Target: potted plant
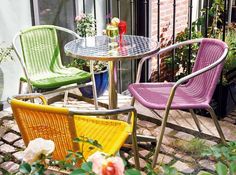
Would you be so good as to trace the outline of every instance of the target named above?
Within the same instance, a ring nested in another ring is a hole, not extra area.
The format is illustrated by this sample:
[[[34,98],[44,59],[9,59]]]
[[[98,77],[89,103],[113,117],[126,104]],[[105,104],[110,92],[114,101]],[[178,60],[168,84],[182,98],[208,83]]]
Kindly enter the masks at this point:
[[[108,73],[107,64],[104,62],[99,61],[95,61],[94,64],[93,69],[94,67],[94,74],[96,86],[97,94],[98,97],[104,94],[104,93],[108,86]],[[88,72],[90,71],[90,65],[89,61],[87,61],[80,59],[75,59],[70,65],[70,66],[75,67]],[[92,98],[93,96],[92,88],[91,86],[88,86],[84,87],[79,87],[80,91],[84,97]]]
[[[76,26],[76,31],[78,35],[82,37],[86,40],[87,39],[92,39],[90,38],[96,35],[95,22],[96,24],[96,22],[94,18],[91,14],[86,14],[82,13],[75,18]],[[98,97],[102,95],[104,93],[108,86],[108,76],[107,63],[105,62],[99,61],[95,61],[93,66],[96,85],[97,95]],[[76,67],[82,70],[89,72],[90,70],[90,62],[85,60],[79,59],[75,59],[77,60],[73,60],[70,64],[70,66]],[[92,98],[93,97],[92,88],[91,86],[86,86],[88,87],[83,87],[79,88],[81,92],[84,97]]]
[[[8,60],[9,59],[13,60],[13,48],[12,46],[7,44],[4,42],[2,43],[0,43],[0,64],[4,61]],[[4,82],[4,78],[2,69],[0,67],[0,99],[2,96]],[[3,110],[3,105],[1,101],[0,104],[0,111]]]

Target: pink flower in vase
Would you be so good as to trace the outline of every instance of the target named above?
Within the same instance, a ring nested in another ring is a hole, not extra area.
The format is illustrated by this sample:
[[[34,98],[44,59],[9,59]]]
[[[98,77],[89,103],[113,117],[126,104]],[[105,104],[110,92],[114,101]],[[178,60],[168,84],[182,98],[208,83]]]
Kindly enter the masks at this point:
[[[86,17],[86,14],[82,13],[81,14],[75,17],[75,21],[78,22],[82,20],[82,19]]]

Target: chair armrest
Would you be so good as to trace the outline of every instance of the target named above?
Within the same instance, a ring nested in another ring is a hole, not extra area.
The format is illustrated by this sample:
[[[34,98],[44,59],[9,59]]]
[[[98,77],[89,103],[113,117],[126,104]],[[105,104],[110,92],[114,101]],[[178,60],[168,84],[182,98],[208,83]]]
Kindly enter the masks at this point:
[[[167,52],[179,47],[186,45],[192,44],[195,43],[199,43],[203,40],[201,39],[194,39],[192,40],[185,41],[183,42],[177,43],[173,45],[168,46],[162,49],[160,49],[160,51],[155,55],[160,55]],[[150,55],[149,57],[145,57],[140,60],[138,67],[136,79],[136,83],[139,83],[140,81],[142,67],[145,61],[151,58]]]
[[[73,116],[74,115],[79,115],[92,116],[90,115],[95,116],[97,115],[102,116],[107,116],[116,115],[124,113],[132,113],[134,114],[134,118],[137,118],[135,117],[137,113],[135,108],[133,107],[129,107],[127,108],[112,109],[104,110],[69,110],[69,114]],[[132,116],[128,122],[131,122],[132,124]]]
[[[10,98],[8,98],[8,102],[10,102],[11,99],[16,99],[20,100],[29,99],[34,99],[38,98],[42,100],[40,101],[42,101],[44,105],[47,105],[47,100],[46,99],[42,94],[38,93],[30,93],[28,94],[22,94],[14,96],[13,96]]]

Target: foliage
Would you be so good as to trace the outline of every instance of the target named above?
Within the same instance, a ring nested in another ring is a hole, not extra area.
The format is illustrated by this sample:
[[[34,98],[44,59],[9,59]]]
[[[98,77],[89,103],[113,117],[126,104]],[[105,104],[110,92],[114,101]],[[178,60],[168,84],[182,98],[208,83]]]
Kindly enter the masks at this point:
[[[3,61],[10,59],[14,60],[13,59],[13,49],[12,45],[8,46],[5,45],[5,43],[1,43],[0,46],[0,63]]]
[[[221,35],[222,31],[222,23],[223,25],[222,19],[222,15],[224,11],[224,0],[215,0],[212,4],[212,5],[208,11],[210,24],[207,30],[207,35],[208,37],[217,38]],[[205,23],[205,17],[207,8],[206,10],[205,8],[201,10],[202,14],[196,22],[196,25],[199,27],[203,27]]]
[[[189,141],[181,140],[177,140],[174,144],[177,149],[179,149],[184,152],[187,153],[191,154],[194,157],[199,157],[204,150],[208,148],[208,147],[205,142],[204,140],[198,138],[194,138]]]
[[[212,156],[217,162],[215,166],[216,167],[216,171],[218,175],[225,175],[229,174],[231,175],[236,174],[236,141],[231,141],[233,142],[229,142],[225,145],[217,145],[210,148],[203,152],[203,156]]]
[[[224,71],[228,72],[229,71],[235,68],[236,68],[236,28],[233,27],[229,28],[227,33],[226,36],[226,40],[225,40],[229,47],[229,51],[228,54],[224,67]]]
[[[76,31],[79,35],[79,36],[83,37],[87,37],[96,35],[96,33],[95,26],[96,22],[93,16],[91,15],[93,14],[87,14],[87,15],[83,13],[82,13],[75,18],[76,26]]]
[[[68,66],[75,67],[85,71],[90,72],[90,62],[88,61],[86,61],[82,59],[76,59],[72,61]],[[95,72],[99,72],[107,69],[107,63],[105,62],[99,61],[94,61],[93,68],[93,69]]]
[[[181,175],[181,173],[176,170],[176,168],[166,165],[164,165],[161,167],[160,167],[153,169],[150,164],[147,164],[145,168],[146,168],[147,174],[148,175]]]
[[[95,26],[96,22],[94,18],[91,14],[86,14],[82,13],[75,18],[76,26],[76,32],[80,35],[78,36],[84,37],[95,36],[96,34],[96,30]],[[82,59],[76,59],[72,61],[68,66],[75,67],[85,71],[90,72],[90,62]],[[93,70],[96,72],[99,72],[107,69],[107,63],[105,62],[99,61],[95,61],[93,66]]]
[[[209,10],[209,26],[207,30],[207,36],[211,38],[215,38],[222,39],[223,27],[223,23],[222,19],[224,10],[224,1],[222,0],[215,0]],[[226,75],[230,70],[236,69],[236,26],[231,25],[233,26],[229,26],[226,32],[225,42],[228,44],[229,48],[229,52],[227,57],[225,63],[223,71],[223,83],[225,84],[229,83],[229,80]],[[174,67],[180,70],[177,74],[176,79],[178,79],[188,74],[188,59],[190,59],[191,66],[194,61],[196,57],[198,48],[198,45],[192,45],[191,48],[191,58],[189,58],[189,46],[185,46],[178,49],[176,49],[176,54],[174,60],[176,67]],[[202,9],[202,15],[197,21],[193,22],[193,26],[191,30],[192,39],[200,38],[203,37],[202,31],[196,29],[204,29],[206,9]],[[179,42],[185,41],[189,39],[189,35],[190,31],[186,28],[184,31],[177,34],[176,41]],[[171,57],[166,59],[166,63],[168,68],[170,68],[172,64],[172,59]]]
[[[179,48],[175,50],[174,64],[178,69],[182,68],[182,69],[181,73],[177,76],[177,80],[178,79],[188,74],[188,61],[190,58],[190,64],[194,63],[194,61],[196,57],[198,49],[198,45],[197,44],[193,44],[191,47],[191,56],[189,59],[189,46],[187,45]],[[190,36],[189,37],[190,32],[188,28],[185,29],[185,30],[177,34],[176,41],[178,42],[182,42],[188,40]],[[195,26],[194,24],[191,30],[192,39],[201,38],[202,36],[201,32],[197,31]],[[172,62],[172,57],[168,57],[170,58],[165,59],[165,63],[166,63],[168,68],[171,68]]]
[[[80,162],[80,164],[83,160],[84,164],[79,170],[84,168],[85,167],[86,167],[91,165],[86,163],[88,163],[85,158],[83,152],[84,154],[84,148],[85,144],[91,145],[89,147],[90,152],[91,151],[95,149],[95,148],[100,149],[102,149],[102,146],[95,140],[90,139],[84,136],[81,136],[81,137],[74,139],[74,143],[75,142],[81,145],[80,146],[81,150],[74,152],[70,150],[69,150],[67,155],[65,159],[66,160],[56,161],[50,161],[50,165],[55,166],[59,166],[60,168],[60,169],[72,171],[76,170],[76,166],[75,165]],[[83,171],[82,169],[81,171]]]

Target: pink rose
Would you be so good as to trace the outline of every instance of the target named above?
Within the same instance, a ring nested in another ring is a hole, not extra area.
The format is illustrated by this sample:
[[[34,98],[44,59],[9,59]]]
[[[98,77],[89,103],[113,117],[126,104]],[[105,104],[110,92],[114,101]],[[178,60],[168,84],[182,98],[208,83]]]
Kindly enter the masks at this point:
[[[102,170],[102,174],[100,175],[124,175],[124,167],[123,160],[119,157],[111,157],[106,160],[107,163],[103,165]]]
[[[108,156],[104,153],[100,152],[96,152],[87,159],[87,161],[89,161],[93,163],[92,168],[93,172],[99,175],[124,175],[124,168],[123,160],[119,157],[111,157],[105,158]]]

